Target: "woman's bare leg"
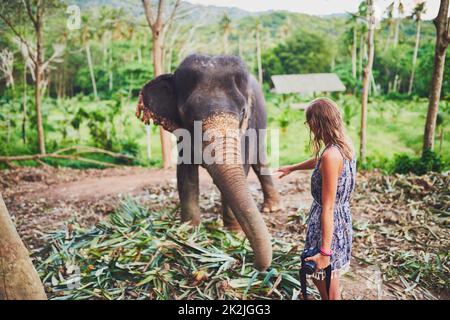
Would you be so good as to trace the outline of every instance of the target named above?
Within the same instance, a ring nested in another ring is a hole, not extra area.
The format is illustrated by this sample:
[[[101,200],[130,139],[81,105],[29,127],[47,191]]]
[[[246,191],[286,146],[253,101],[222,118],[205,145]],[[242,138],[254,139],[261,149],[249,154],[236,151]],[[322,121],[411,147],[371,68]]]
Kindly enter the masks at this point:
[[[313,279],[313,282],[316,286],[320,294],[322,300],[328,300],[328,294],[326,288],[326,282],[323,280],[321,280]]]
[[[339,282],[339,276],[337,276],[332,279],[331,278],[330,286],[329,295],[326,289],[326,284],[325,280],[319,280],[313,279],[313,281],[317,288],[320,294],[322,300],[339,300],[341,299]]]
[[[340,284],[340,280],[339,276],[336,276],[331,279],[330,286],[329,299],[332,300],[341,300]]]

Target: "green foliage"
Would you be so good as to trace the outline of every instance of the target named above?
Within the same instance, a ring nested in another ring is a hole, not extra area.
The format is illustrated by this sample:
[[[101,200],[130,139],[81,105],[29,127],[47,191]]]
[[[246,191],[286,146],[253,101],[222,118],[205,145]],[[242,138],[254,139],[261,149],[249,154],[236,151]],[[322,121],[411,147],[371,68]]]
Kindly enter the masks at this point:
[[[426,150],[421,157],[413,157],[404,154],[396,155],[393,162],[393,172],[402,174],[409,173],[413,173],[419,175],[425,174],[431,171],[436,172],[441,172],[444,167],[444,163],[439,155],[434,152],[430,150]]]
[[[350,126],[353,118],[358,114],[360,107],[360,103],[358,99],[354,96],[352,95],[341,95],[337,103],[341,107],[343,119],[346,126]]]
[[[337,74],[346,87],[346,91],[349,92],[355,92],[359,90],[361,86],[359,80],[354,78],[352,74],[352,68],[351,64],[347,63],[343,63],[345,64],[338,64],[332,71]]]
[[[330,69],[330,63],[332,59],[332,54],[329,43],[330,40],[320,34],[303,31],[305,32],[298,32],[294,37],[290,39],[284,44],[283,43],[277,46],[263,55],[263,63],[265,71],[264,78],[267,82],[272,75],[279,74],[313,73],[316,72],[328,72]]]
[[[390,82],[392,83],[397,77],[402,79],[399,90],[407,92],[411,70],[412,52],[413,49],[410,45],[402,44],[395,47],[391,47],[387,49],[380,47],[376,55],[379,59],[375,59],[374,67],[378,73],[377,81],[385,92],[388,92]]]
[[[284,131],[286,131],[291,121],[294,120],[293,117],[293,113],[291,109],[289,108],[284,108],[279,114],[277,118],[277,122],[279,127]]]
[[[146,165],[159,164],[161,160],[159,136],[156,127],[152,127],[152,158],[147,160],[145,129],[133,116],[138,93],[143,84],[152,79],[151,37],[143,17],[141,3],[135,6],[118,1],[110,2],[99,0],[90,5],[85,1],[77,1],[83,6],[83,24],[81,29],[69,32],[60,26],[65,24],[64,6],[52,7],[46,19],[44,32],[46,60],[53,53],[52,44],[64,44],[66,49],[61,63],[52,63],[49,82],[43,102],[43,116],[48,151],[78,144],[91,145],[136,155],[139,163]],[[346,86],[348,94],[335,97],[341,107],[347,130],[358,146],[360,115],[360,74],[359,59],[362,53],[360,40],[366,25],[356,17],[364,14],[365,9],[363,2],[357,14],[331,17],[318,17],[287,12],[271,12],[255,15],[225,9],[205,20],[206,24],[193,28],[200,16],[199,11],[175,23],[167,39],[166,53],[172,52],[172,71],[188,52],[218,54],[223,52],[221,26],[231,26],[229,37],[230,53],[240,53],[252,72],[256,70],[255,29],[259,23],[263,56],[264,86],[268,108],[269,126],[283,129],[280,156],[283,163],[299,161],[310,155],[308,148],[308,131],[303,124],[303,112],[290,108],[293,103],[306,102],[312,98],[293,95],[280,96],[270,93],[270,75],[277,74],[320,72],[336,72]],[[433,65],[435,30],[431,22],[423,20],[420,47],[412,97],[406,94],[411,68],[415,36],[415,21],[402,20],[399,46],[395,47],[386,40],[389,34],[388,20],[382,21],[382,28],[376,30],[374,75],[376,84],[382,88],[378,97],[370,97],[368,124],[368,154],[374,166],[386,168],[395,154],[420,154],[427,103]],[[22,102],[25,87],[23,81],[24,61],[18,52],[14,62],[15,92],[6,87],[4,81],[0,81],[0,155],[37,153],[33,82],[29,72],[26,81],[27,109],[24,141],[22,135]],[[449,136],[447,128],[450,106],[450,67],[445,67],[437,135],[442,134],[442,160],[449,163]],[[85,47],[88,42],[90,49],[99,100],[94,100]],[[357,79],[352,77],[351,50],[353,43],[353,30],[357,30]],[[0,20],[6,36],[0,39],[0,46],[17,52],[17,45],[11,41],[13,35]],[[15,24],[32,38],[33,32],[30,24],[19,19]],[[387,92],[397,73],[400,85],[397,91]],[[12,12],[22,5],[10,3]]]
[[[418,95],[424,97],[428,97],[430,89],[432,77],[432,73],[434,60],[434,49],[435,47],[434,43],[426,43],[421,46],[418,56],[419,56],[415,79],[414,82],[414,92]],[[449,63],[447,62],[444,70],[443,85],[442,83],[441,95],[445,100],[450,100],[450,70]],[[446,61],[450,60],[450,50],[447,50]]]
[[[138,155],[140,146],[139,145],[135,140],[129,139],[128,140],[122,141],[118,149],[119,149],[121,153],[135,157],[139,156]]]

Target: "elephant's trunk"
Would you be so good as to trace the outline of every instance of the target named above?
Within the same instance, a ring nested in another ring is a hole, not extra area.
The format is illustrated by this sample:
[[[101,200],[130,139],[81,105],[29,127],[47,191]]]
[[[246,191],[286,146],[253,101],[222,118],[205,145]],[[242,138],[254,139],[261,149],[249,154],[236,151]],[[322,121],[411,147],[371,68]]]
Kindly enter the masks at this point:
[[[224,161],[221,163],[215,163],[205,164],[205,167],[222,193],[248,239],[254,252],[254,267],[261,271],[265,270],[270,266],[272,258],[272,249],[270,237],[267,227],[249,191],[245,174],[243,168],[241,157],[241,147],[239,133],[239,122],[237,118],[228,114],[221,114],[208,119],[203,125],[203,131],[209,133],[213,132],[215,146],[221,146],[215,148],[215,158]],[[204,149],[209,146],[211,142],[204,143]],[[229,129],[233,129],[231,133]]]

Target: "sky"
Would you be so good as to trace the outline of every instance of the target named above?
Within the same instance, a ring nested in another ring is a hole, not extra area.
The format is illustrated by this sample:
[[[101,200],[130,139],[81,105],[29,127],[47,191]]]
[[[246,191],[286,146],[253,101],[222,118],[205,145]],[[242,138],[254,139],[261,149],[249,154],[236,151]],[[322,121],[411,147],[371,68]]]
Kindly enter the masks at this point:
[[[354,12],[356,11],[361,0],[186,0],[189,2],[199,4],[241,8],[248,11],[286,10],[290,11],[315,15],[327,15],[337,13]],[[427,13],[424,15],[424,19],[432,19],[437,15],[440,1],[438,0],[426,0]],[[375,5],[378,6],[379,11],[384,12],[386,7],[394,0],[375,0]],[[403,0],[406,10],[406,14],[408,15],[415,3],[421,0]]]

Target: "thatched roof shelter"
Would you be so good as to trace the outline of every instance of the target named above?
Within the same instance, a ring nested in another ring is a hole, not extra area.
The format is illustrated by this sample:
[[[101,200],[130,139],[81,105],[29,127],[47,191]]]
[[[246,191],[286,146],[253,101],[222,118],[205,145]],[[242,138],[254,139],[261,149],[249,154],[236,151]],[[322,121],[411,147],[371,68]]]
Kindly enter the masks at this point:
[[[275,75],[271,77],[274,85],[274,92],[281,94],[295,93],[302,94],[311,94],[325,92],[330,92],[345,91],[345,86],[335,73],[317,73],[313,74],[302,74],[280,75]]]

